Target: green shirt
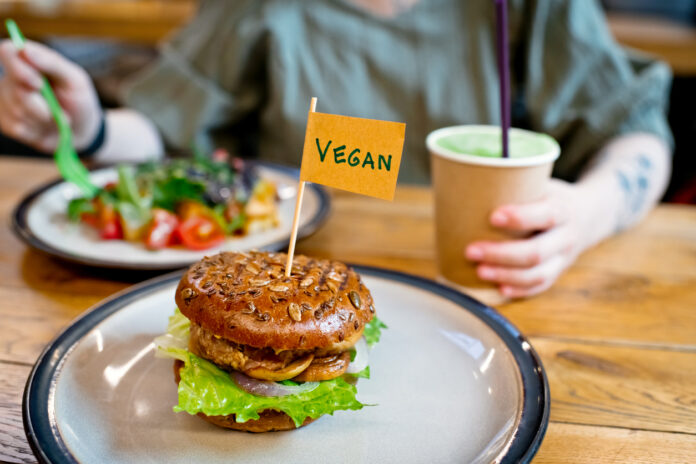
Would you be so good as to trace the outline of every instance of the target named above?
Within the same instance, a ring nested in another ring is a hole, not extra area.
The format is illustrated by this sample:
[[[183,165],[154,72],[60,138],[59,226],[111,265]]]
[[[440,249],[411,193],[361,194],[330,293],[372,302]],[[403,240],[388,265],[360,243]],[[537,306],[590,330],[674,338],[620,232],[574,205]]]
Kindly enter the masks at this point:
[[[413,8],[391,19],[378,18],[343,0],[203,0],[197,16],[162,47],[160,58],[133,81],[126,93],[126,104],[151,117],[170,146],[188,148],[194,141],[208,149],[218,145],[232,147],[234,154],[299,166],[310,96],[318,97],[317,111],[360,117],[404,122],[408,125],[399,181],[428,183],[430,169],[425,137],[432,129],[461,124],[499,124],[500,115],[495,43],[495,20],[493,0],[421,0]],[[670,80],[669,68],[658,62],[630,57],[614,42],[599,5],[591,0],[510,0],[509,15],[513,125],[547,133],[558,140],[563,149],[553,174],[572,181],[595,153],[611,136],[636,131],[651,132],[672,143],[665,112]]]

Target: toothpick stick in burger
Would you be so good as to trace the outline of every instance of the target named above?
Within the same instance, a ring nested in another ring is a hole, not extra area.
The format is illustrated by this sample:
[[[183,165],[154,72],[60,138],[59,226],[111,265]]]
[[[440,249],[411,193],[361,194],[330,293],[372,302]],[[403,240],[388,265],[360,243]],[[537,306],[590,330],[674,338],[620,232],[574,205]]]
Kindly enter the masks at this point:
[[[305,181],[300,179],[299,181],[298,192],[296,200],[295,210],[292,227],[291,234],[288,250],[287,260],[285,273],[286,277],[290,277],[291,265],[293,259],[299,224],[300,211],[305,187]],[[312,96],[309,112],[315,112],[316,108],[317,98]]]

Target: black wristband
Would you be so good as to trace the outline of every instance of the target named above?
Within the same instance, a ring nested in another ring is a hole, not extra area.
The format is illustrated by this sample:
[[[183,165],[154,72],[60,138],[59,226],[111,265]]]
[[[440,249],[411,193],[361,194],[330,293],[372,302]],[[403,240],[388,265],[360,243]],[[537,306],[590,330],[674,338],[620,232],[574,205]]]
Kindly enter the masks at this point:
[[[78,157],[84,159],[92,157],[103,145],[105,141],[106,129],[106,125],[104,111],[101,114],[99,128],[97,133],[90,145],[84,149],[78,152]]]

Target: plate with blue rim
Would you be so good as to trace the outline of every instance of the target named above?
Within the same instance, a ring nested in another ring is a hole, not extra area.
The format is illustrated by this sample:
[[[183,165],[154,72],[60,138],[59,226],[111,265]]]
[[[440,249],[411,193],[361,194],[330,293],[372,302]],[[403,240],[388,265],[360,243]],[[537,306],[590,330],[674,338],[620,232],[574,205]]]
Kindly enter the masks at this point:
[[[28,379],[23,400],[23,419],[28,440],[39,461],[52,463],[137,462],[345,462],[514,463],[531,461],[545,435],[550,411],[548,382],[541,361],[527,339],[502,314],[458,291],[426,279],[379,268],[354,266],[373,295],[379,318],[388,325],[379,343],[369,352],[370,379],[359,379],[358,399],[369,406],[357,411],[338,411],[298,430],[253,434],[222,429],[184,412],[172,412],[178,396],[171,361],[154,357],[153,339],[164,331],[175,306],[174,293],[182,273],[167,274],[126,289],[92,308],[72,323],[40,355]]]
[[[12,216],[12,226],[16,235],[32,247],[59,258],[80,264],[104,268],[144,270],[148,271],[177,269],[191,264],[206,256],[223,251],[270,250],[276,251],[286,248],[289,242],[294,214],[296,188],[300,170],[276,164],[258,161],[251,163],[257,168],[260,177],[273,181],[282,191],[292,193],[282,197],[277,204],[280,225],[276,227],[238,237],[228,237],[222,245],[205,250],[188,250],[181,247],[171,247],[159,250],[148,250],[143,243],[120,240],[101,240],[95,230],[85,224],[71,222],[67,216],[67,205],[71,199],[82,196],[77,186],[59,179],[45,184],[27,194],[16,207]],[[316,232],[327,218],[331,207],[330,196],[323,186],[309,183],[305,190],[297,238],[304,238]],[[104,185],[117,179],[116,167],[106,167],[90,171],[90,178],[97,185]]]

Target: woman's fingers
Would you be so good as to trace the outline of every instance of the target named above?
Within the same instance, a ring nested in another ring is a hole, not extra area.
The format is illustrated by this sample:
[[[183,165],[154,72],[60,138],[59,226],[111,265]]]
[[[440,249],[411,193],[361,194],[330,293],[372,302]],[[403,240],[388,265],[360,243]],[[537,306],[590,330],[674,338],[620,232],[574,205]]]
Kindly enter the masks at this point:
[[[552,286],[553,282],[554,281],[550,281],[533,287],[516,287],[504,285],[500,286],[500,291],[505,297],[513,299],[530,297],[537,294],[544,292]]]
[[[505,241],[501,242],[475,242],[466,247],[465,254],[468,259],[482,263],[499,266],[530,267],[538,265],[552,256],[561,253],[572,253],[576,241],[571,228],[560,226],[526,239]]]
[[[532,203],[516,205],[508,205],[500,207],[493,211],[490,217],[490,221],[492,225],[498,228],[514,231],[527,232],[532,232],[542,230],[546,230],[565,222],[564,208],[560,207],[550,196],[545,199]]]
[[[78,82],[81,83],[86,77],[86,73],[78,66],[55,51],[49,48],[31,41],[27,41],[25,47],[19,52],[24,61],[32,66],[41,73],[49,77],[51,81],[65,85],[73,85]]]
[[[57,131],[56,126],[51,117],[41,113],[44,109],[33,106],[40,94],[31,92],[22,98],[28,98],[28,102],[17,102],[15,95],[16,88],[0,85],[0,107],[6,110],[0,112],[0,131],[6,135],[44,152],[53,152],[57,144]]]
[[[28,116],[34,119],[39,125],[50,125],[54,127],[55,123],[49,107],[42,95],[37,92],[30,92],[22,100],[24,108]]]
[[[18,85],[26,87],[30,89],[38,90],[41,86],[43,81],[40,73],[24,60],[20,57],[19,52],[9,40],[5,40],[0,43],[0,60],[5,70],[7,78],[10,80],[12,85]]]
[[[31,124],[44,125],[53,125],[54,123],[49,107],[45,100],[39,92],[20,88],[13,88],[11,91],[11,96],[14,106],[24,119],[31,120]]]
[[[53,120],[48,107],[42,96],[37,92],[11,85],[0,85],[0,106],[4,111],[0,112],[0,120],[5,120],[4,126],[6,135],[17,136],[9,132],[17,121],[25,126],[36,128],[36,131],[43,132],[49,132],[55,129],[55,124]]]
[[[493,243],[478,242],[468,247],[467,252],[474,248],[481,254],[480,264],[477,269],[478,276],[483,280],[499,284],[501,293],[509,298],[519,298],[533,295],[548,289],[573,259],[577,241],[573,237],[572,227],[566,226],[561,226],[542,233],[530,239]]]
[[[42,86],[42,78],[38,71],[21,58],[18,51],[11,42],[7,40],[0,42],[0,59],[6,73],[0,81],[0,124],[4,133],[26,143],[32,141],[38,134],[50,130],[51,118],[49,108],[37,90]]]
[[[90,84],[88,76],[84,70],[52,49],[31,41],[27,41],[23,49],[19,51],[10,40],[2,40],[0,44],[0,62],[14,85],[21,85],[34,90],[40,89],[43,84],[43,76],[47,76],[51,81],[59,87],[80,88]]]
[[[477,272],[480,278],[484,280],[494,282],[500,284],[504,287],[508,287],[516,289],[528,289],[540,287],[546,284],[551,285],[565,268],[568,259],[562,255],[556,255],[550,259],[536,266],[528,268],[515,268],[494,266],[483,264],[478,267]]]
[[[39,128],[28,124],[22,120],[10,117],[7,117],[0,119],[0,130],[7,135],[19,141],[34,147],[36,141],[39,137],[41,133]]]

